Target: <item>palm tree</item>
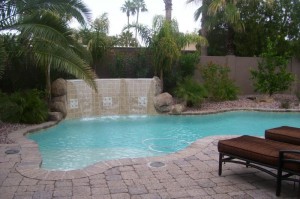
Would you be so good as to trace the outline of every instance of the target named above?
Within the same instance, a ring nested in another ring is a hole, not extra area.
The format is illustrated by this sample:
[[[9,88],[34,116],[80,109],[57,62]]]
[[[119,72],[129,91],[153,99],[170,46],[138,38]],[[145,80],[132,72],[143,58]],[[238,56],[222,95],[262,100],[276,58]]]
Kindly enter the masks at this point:
[[[119,35],[117,39],[117,44],[115,45],[122,47],[133,47],[137,46],[136,41],[136,39],[134,38],[132,33],[128,31],[123,31],[121,35]]]
[[[92,24],[92,28],[89,32],[89,38],[87,44],[88,49],[92,55],[92,64],[96,69],[96,65],[100,60],[104,54],[107,50],[112,44],[111,40],[107,35],[109,31],[109,22],[108,18],[107,13],[103,13],[100,17],[96,18]]]
[[[201,28],[199,32],[203,37],[207,38],[207,36],[208,28],[206,24],[208,16],[207,15],[209,4],[211,0],[187,0],[187,3],[191,3],[193,2],[196,4],[200,4],[198,3],[202,2],[202,5],[195,11],[194,16],[195,21],[197,21],[200,17],[201,15]],[[207,45],[203,45],[202,47],[201,45],[201,55],[207,55]]]
[[[140,23],[139,22],[139,13],[142,12],[146,12],[148,11],[145,3],[144,0],[133,0],[133,3],[135,6],[137,16],[136,20],[136,24]],[[137,30],[136,28],[135,39],[137,39]]]
[[[79,0],[51,0],[53,1],[43,0],[15,1],[5,0],[1,2],[0,30],[17,30],[19,33],[19,37],[26,41],[36,65],[45,69],[46,77],[46,89],[49,99],[51,98],[50,93],[51,88],[50,83],[50,68],[67,72],[75,76],[75,77],[84,79],[88,84],[96,90],[96,85],[94,81],[96,76],[89,66],[84,58],[89,57],[83,47],[78,44],[73,38],[69,27],[67,26],[66,15],[74,17],[79,23],[84,24],[90,18],[89,11],[83,3]]]
[[[172,0],[164,0],[165,6],[165,13],[166,11],[165,16],[167,21],[171,21],[172,19]]]
[[[129,0],[126,0],[124,4],[122,5],[121,10],[124,13],[126,13],[127,19],[127,26],[129,26],[130,22],[129,23],[130,15],[134,15],[136,11],[134,3]]]
[[[152,50],[155,69],[155,73],[159,76],[163,83],[163,72],[171,70],[172,66],[178,59],[180,55],[181,46],[179,44],[178,40],[179,31],[177,21],[170,21],[165,18],[161,16],[158,16],[154,18],[153,28],[155,33],[152,38],[152,41],[150,45],[150,49]]]

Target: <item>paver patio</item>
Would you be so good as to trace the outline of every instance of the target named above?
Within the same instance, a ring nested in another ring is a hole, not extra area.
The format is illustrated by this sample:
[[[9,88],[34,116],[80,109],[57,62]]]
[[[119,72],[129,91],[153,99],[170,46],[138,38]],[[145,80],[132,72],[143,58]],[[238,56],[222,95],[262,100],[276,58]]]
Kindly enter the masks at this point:
[[[187,148],[176,153],[161,157],[140,158],[132,159],[125,159],[101,162],[86,168],[80,170],[68,171],[48,171],[40,168],[41,158],[36,144],[23,136],[24,132],[33,130],[31,129],[25,129],[11,134],[12,138],[17,142],[13,144],[0,145],[0,199],[49,199],[47,198],[72,199],[125,199],[129,198],[136,199],[185,198],[210,198],[221,199],[232,198],[236,199],[241,198],[245,199],[256,198],[277,198],[275,195],[275,178],[257,170],[240,165],[227,163],[223,166],[223,176],[218,176],[218,159],[217,144],[218,140],[227,138],[230,136],[217,136],[204,138],[197,141]],[[293,183],[283,182],[281,198],[300,198],[299,189],[294,187]],[[156,161],[164,162],[165,166],[157,168],[150,166],[150,163]],[[5,154],[6,149],[20,149],[19,154]]]

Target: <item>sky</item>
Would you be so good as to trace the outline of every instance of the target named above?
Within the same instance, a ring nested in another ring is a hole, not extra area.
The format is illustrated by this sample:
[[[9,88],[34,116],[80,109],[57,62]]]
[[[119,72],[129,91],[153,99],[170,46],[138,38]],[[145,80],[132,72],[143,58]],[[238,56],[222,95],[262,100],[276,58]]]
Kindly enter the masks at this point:
[[[93,19],[97,18],[104,13],[108,13],[108,17],[110,24],[109,35],[116,35],[121,33],[124,26],[127,25],[127,18],[126,13],[122,13],[121,8],[125,1],[126,0],[82,0],[92,12]],[[194,20],[194,12],[199,6],[192,3],[190,4],[186,4],[186,0],[173,0],[172,18],[174,18],[178,21],[179,27],[180,32],[186,33],[189,32],[193,32],[195,29],[198,30],[200,26],[199,19],[196,23]],[[139,18],[139,23],[149,26],[151,29],[152,25],[153,17],[156,15],[165,15],[165,5],[163,0],[144,0],[148,10],[148,12],[144,12],[140,13]],[[136,15],[129,18],[131,22],[136,20]]]

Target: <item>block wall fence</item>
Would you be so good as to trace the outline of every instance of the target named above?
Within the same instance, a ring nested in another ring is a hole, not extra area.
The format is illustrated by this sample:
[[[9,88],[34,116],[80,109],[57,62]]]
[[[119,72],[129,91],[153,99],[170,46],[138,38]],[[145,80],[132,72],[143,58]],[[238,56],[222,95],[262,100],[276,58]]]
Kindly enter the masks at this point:
[[[230,75],[240,89],[240,94],[254,94],[250,72],[251,67],[252,68],[256,69],[260,58],[258,57],[239,57],[232,55],[227,56],[200,56],[200,61],[197,67],[211,62],[225,66],[230,67],[231,71]],[[115,64],[116,60],[115,61],[116,55],[120,55],[128,58],[136,56],[141,49],[139,48],[111,48],[106,54],[103,58],[97,65],[95,69],[99,78],[112,78],[110,70],[110,67]],[[290,93],[300,92],[300,59],[292,58],[288,66],[288,70],[296,75],[296,80],[292,88],[289,92]],[[144,67],[150,67],[150,73],[145,78],[151,78],[154,76],[152,68],[153,68],[153,64],[152,55],[148,52],[146,58],[146,63]],[[197,81],[201,82],[201,76],[199,70],[200,69],[196,69],[194,77]],[[131,73],[132,69],[128,68],[126,74],[126,78],[134,78]],[[191,53],[195,51],[181,51],[184,53]]]
[[[261,58],[257,57],[240,57],[230,55],[226,56],[200,56],[200,62],[196,69],[194,77],[197,81],[201,82],[201,75],[198,68],[202,65],[205,65],[211,62],[224,66],[228,66],[230,69],[230,77],[234,80],[236,85],[240,88],[240,94],[251,94],[255,93],[254,91],[253,84],[251,79],[250,68],[257,69],[258,63]],[[293,57],[288,65],[288,71],[292,72],[296,76],[296,80],[291,89],[287,93],[293,94],[300,91],[300,60]]]

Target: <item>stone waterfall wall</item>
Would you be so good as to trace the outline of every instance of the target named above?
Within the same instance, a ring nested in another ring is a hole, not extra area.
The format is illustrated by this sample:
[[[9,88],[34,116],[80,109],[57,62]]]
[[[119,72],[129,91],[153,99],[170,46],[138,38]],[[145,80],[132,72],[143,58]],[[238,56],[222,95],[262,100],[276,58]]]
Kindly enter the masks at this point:
[[[138,114],[157,114],[155,107],[154,109],[153,101],[154,97],[161,92],[159,79],[155,77],[151,79],[97,79],[96,81],[98,92],[93,91],[83,80],[67,80],[67,118],[69,119],[74,118],[89,117],[107,115],[115,115]]]

